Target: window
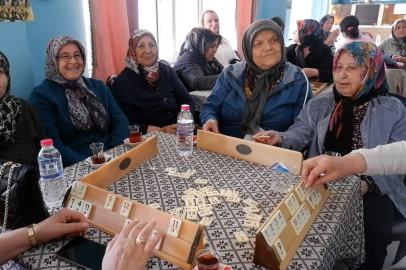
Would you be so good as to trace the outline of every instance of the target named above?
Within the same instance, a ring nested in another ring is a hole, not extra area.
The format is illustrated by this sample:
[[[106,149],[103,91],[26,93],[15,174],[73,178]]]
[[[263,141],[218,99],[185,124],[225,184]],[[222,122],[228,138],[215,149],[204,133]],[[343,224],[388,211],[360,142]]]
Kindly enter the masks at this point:
[[[159,51],[159,57],[172,63],[176,61],[179,50],[187,34],[192,28],[200,25],[200,16],[205,10],[209,9],[213,10],[218,14],[220,21],[220,34],[224,35],[229,41],[232,47],[236,48],[235,16],[236,0],[154,0],[138,0],[139,9],[139,27],[151,31],[157,39]]]

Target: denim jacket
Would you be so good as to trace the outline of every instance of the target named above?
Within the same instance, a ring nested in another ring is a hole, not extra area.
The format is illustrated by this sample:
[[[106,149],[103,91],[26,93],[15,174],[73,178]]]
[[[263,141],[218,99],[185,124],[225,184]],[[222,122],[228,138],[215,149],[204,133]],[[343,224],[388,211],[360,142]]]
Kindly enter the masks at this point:
[[[282,147],[298,151],[301,151],[307,148],[309,158],[323,154],[323,146],[330,118],[334,108],[334,98],[332,90],[328,90],[314,98],[308,103],[295,120],[295,122],[286,132],[282,132],[283,140]],[[388,96],[380,96],[370,100],[366,114],[360,126],[361,135],[363,148],[373,148],[377,146],[399,141],[406,140],[406,109],[396,98]],[[406,188],[403,182],[405,175],[393,175],[389,176],[373,175],[372,177],[380,189],[382,193],[389,196],[399,211],[406,217]]]
[[[239,129],[240,123],[247,108],[247,103],[243,88],[243,83],[245,76],[245,72],[246,62],[242,61],[224,69],[220,75],[211,93],[206,102],[202,107],[200,114],[202,124],[211,119],[218,121],[220,133],[230,136],[241,138],[246,134],[241,134]],[[272,130],[283,131],[287,130],[301,110],[306,102],[312,97],[312,93],[311,89],[307,89],[307,83],[304,75],[299,68],[287,62],[283,77],[269,96],[265,103],[260,124],[260,127],[266,130]]]

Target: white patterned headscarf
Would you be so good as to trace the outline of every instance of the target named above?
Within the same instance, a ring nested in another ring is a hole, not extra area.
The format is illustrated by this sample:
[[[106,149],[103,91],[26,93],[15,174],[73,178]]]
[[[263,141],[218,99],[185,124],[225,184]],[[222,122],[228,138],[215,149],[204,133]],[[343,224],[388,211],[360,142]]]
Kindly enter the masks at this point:
[[[9,144],[14,143],[14,135],[16,128],[16,126],[21,119],[21,104],[20,100],[16,97],[10,95],[10,89],[11,85],[9,64],[8,60],[4,54],[0,50],[0,67],[4,67],[5,74],[7,77],[8,83],[4,96],[0,100],[0,144]]]
[[[95,127],[97,131],[103,134],[106,133],[109,127],[110,123],[109,115],[107,114],[105,109],[96,96],[87,86],[84,81],[82,76],[75,81],[70,81],[63,77],[58,68],[58,54],[60,49],[65,45],[69,43],[75,43],[80,50],[83,60],[83,65],[86,66],[86,59],[85,50],[82,44],[77,40],[69,36],[62,35],[52,38],[46,47],[46,53],[45,74],[48,79],[61,85],[65,90],[65,94],[68,101],[69,114],[73,124],[78,130],[90,130]]]
[[[148,34],[152,38],[156,46],[157,46],[156,40],[152,33],[147,30],[142,29],[135,30],[133,36],[129,40],[129,48],[125,59],[127,67],[135,72],[139,75],[144,79],[145,79],[147,83],[151,88],[155,88],[155,83],[159,77],[159,66],[158,62],[159,56],[157,49],[157,54],[155,62],[149,67],[145,67],[139,64],[137,59],[136,52],[137,45],[140,39]]]

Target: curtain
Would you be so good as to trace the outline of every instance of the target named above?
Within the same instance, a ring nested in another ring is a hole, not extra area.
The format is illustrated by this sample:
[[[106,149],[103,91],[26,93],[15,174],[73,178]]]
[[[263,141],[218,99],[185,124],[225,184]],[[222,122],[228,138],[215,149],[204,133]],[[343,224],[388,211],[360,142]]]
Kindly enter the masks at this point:
[[[125,65],[125,58],[128,48],[128,41],[132,32],[138,28],[138,0],[89,0],[89,4],[91,16],[91,20],[93,65],[92,77],[104,81],[111,75],[116,75],[124,69]]]
[[[236,24],[237,42],[237,50],[242,59],[244,57],[242,51],[242,38],[245,31],[249,25],[257,19],[258,4],[258,0],[237,0],[236,3],[236,21],[235,26]]]

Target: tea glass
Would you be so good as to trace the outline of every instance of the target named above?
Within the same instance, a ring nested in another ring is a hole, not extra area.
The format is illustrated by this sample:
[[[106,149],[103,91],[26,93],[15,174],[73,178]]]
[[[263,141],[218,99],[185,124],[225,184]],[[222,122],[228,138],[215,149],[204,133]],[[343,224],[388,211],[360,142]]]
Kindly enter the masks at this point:
[[[103,153],[104,144],[102,143],[92,143],[90,146],[90,148],[92,152],[92,163],[95,164],[101,164],[105,163],[105,157]]]

